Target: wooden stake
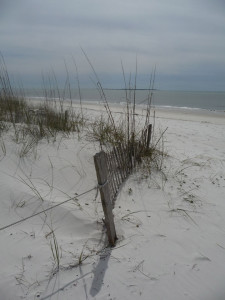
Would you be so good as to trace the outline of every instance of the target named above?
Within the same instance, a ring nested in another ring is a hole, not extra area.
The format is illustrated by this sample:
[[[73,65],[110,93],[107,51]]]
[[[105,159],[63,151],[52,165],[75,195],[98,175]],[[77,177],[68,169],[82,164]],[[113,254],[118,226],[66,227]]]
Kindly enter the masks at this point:
[[[148,133],[147,137],[146,150],[148,150],[150,145],[151,138],[152,132],[152,124],[149,124],[148,127]]]
[[[107,233],[108,239],[110,246],[115,246],[115,243],[117,238],[115,229],[114,218],[112,211],[112,206],[110,198],[110,193],[107,178],[108,173],[106,155],[104,151],[102,151],[96,154],[95,153],[94,160],[95,166],[100,192],[102,205],[105,217],[105,224],[107,229]]]

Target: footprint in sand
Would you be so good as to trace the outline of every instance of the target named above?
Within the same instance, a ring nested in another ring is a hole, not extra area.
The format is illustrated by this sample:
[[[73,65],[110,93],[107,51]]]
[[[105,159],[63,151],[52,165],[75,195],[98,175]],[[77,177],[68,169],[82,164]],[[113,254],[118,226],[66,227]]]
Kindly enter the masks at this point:
[[[211,260],[211,259],[204,255],[200,253],[199,255],[199,253],[195,256],[194,261],[198,262],[202,262],[206,261],[210,262]]]

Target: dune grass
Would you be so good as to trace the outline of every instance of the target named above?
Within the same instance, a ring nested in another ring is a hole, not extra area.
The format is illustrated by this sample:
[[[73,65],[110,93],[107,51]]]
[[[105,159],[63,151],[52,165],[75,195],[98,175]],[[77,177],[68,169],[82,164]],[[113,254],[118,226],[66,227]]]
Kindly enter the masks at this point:
[[[118,121],[112,111],[103,88],[96,72],[87,54],[83,51],[88,63],[93,71],[96,83],[95,84],[105,108],[105,114],[100,116],[96,120],[87,122],[85,118],[84,119],[77,66],[76,69],[80,100],[80,108],[75,110],[72,104],[71,87],[68,70],[66,65],[66,76],[64,88],[60,90],[54,71],[48,78],[42,77],[44,99],[37,104],[26,99],[22,89],[15,89],[11,84],[10,79],[4,59],[0,55],[0,136],[7,130],[12,127],[14,131],[14,142],[23,144],[19,155],[23,157],[43,139],[54,141],[59,133],[69,137],[70,133],[83,131],[84,127],[87,132],[87,138],[92,141],[98,142],[102,150],[109,151],[115,146],[122,145],[124,149],[131,154],[134,159],[139,162],[145,161],[145,165],[150,165],[149,162],[155,162],[154,166],[161,168],[163,156],[162,141],[164,133],[157,138],[155,135],[155,125],[152,126],[152,134],[151,143],[147,149],[144,145],[144,138],[143,133],[149,125],[152,114],[152,101],[155,76],[155,69],[150,77],[148,94],[145,100],[146,102],[144,121],[141,128],[137,122],[136,103],[137,69],[137,61],[136,64],[136,71],[133,84],[130,79],[126,78],[124,69],[122,64],[122,70],[125,89],[126,107],[122,118]]]
[[[24,150],[30,147],[29,142],[30,140],[32,145],[44,138],[48,140],[52,139],[54,141],[58,133],[62,133],[66,135],[70,134],[72,132],[77,132],[81,131],[85,121],[81,111],[75,111],[72,106],[72,102],[70,105],[65,105],[65,89],[69,88],[67,84],[61,93],[56,84],[53,90],[51,81],[49,80],[49,86],[44,85],[43,90],[44,88],[45,99],[37,105],[27,100],[23,94],[22,90],[18,91],[17,88],[12,87],[7,69],[3,57],[0,57],[0,136],[11,127],[13,127],[14,133],[14,141],[18,143],[24,142],[28,145],[24,146]]]

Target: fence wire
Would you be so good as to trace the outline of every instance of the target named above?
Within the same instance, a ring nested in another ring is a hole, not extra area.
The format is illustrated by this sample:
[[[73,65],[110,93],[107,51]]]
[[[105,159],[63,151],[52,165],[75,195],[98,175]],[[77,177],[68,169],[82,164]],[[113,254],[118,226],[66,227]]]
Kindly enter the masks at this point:
[[[22,219],[12,223],[4,226],[0,228],[0,232],[1,231],[8,228],[23,222],[36,216],[40,214],[44,213],[57,207],[68,202],[80,197],[98,188],[97,186],[96,186],[91,189],[73,197],[66,200],[50,207],[46,209],[36,213],[27,217],[23,218]]]

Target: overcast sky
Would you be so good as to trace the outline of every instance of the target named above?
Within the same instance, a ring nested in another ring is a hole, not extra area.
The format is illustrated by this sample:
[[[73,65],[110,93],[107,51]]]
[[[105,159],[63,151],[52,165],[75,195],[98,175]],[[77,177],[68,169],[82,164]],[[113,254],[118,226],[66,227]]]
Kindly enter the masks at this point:
[[[104,0],[0,0],[0,50],[3,55],[10,73],[22,80],[24,85],[36,85],[41,83],[41,74],[53,69],[59,78],[65,77],[65,60],[71,75],[75,74],[75,69],[72,57],[75,59],[80,76],[81,85],[92,84],[89,78],[91,70],[81,50],[81,46],[89,57],[104,87],[123,87],[121,64],[122,60],[126,74],[135,73],[136,57],[138,69],[138,88],[148,87],[149,77],[155,65],[157,69],[155,87],[160,89],[185,90],[225,90],[225,0]]]

